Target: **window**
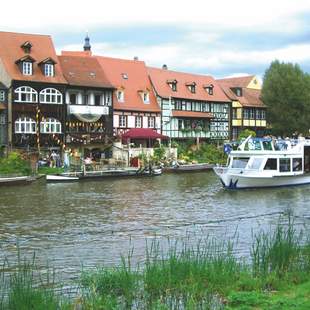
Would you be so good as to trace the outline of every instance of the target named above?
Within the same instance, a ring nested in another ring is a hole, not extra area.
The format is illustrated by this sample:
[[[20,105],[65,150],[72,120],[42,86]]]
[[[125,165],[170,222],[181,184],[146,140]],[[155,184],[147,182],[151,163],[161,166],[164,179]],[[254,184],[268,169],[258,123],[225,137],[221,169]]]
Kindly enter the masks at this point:
[[[249,114],[250,118],[250,119],[254,119],[255,113],[254,114],[254,109],[250,109],[249,112],[250,116]]]
[[[120,90],[118,90],[117,93],[117,100],[120,102],[124,102],[124,91]]]
[[[36,124],[34,120],[28,117],[19,117],[15,122],[15,133],[20,133],[35,134],[36,132]]]
[[[101,95],[97,94],[94,96],[95,105],[98,106],[101,104]]]
[[[15,92],[17,95],[16,103],[17,102],[37,102],[37,93],[33,88],[25,86],[23,86],[16,89]]]
[[[128,74],[127,73],[123,73],[121,74],[123,79],[127,80],[128,78]]]
[[[265,110],[261,110],[261,119],[264,120],[266,119],[266,111]]]
[[[155,128],[155,117],[153,116],[149,117],[148,118],[148,127],[151,128]]]
[[[196,88],[194,83],[193,85],[190,85],[189,88],[190,92],[191,90],[191,93],[195,93],[196,92]]]
[[[143,100],[145,104],[146,102],[146,104],[150,102],[149,93],[148,92],[144,92],[143,95]]]
[[[242,92],[241,88],[237,88],[236,87],[235,92],[238,97],[241,97],[242,96]]]
[[[302,171],[302,158],[293,158],[293,171]]]
[[[234,157],[233,160],[232,164],[232,168],[245,168],[249,160],[249,158],[247,157]]]
[[[77,104],[77,95],[75,94],[70,94],[70,104]]]
[[[291,168],[290,167],[290,158],[280,158],[280,172],[290,172]]]
[[[54,76],[54,65],[52,64],[45,64],[44,67],[44,75],[47,76]]]
[[[178,99],[175,103],[175,109],[178,110],[182,110],[182,102],[179,100]]]
[[[243,112],[243,118],[245,119],[249,119],[249,115],[250,117],[249,113],[250,114],[248,109],[244,109]]]
[[[136,116],[135,119],[135,127],[137,128],[141,128],[142,126],[142,116]]]
[[[89,96],[90,95],[86,94],[84,96],[84,105],[88,105],[89,103]]]
[[[40,129],[41,133],[61,133],[61,124],[57,119],[53,118],[48,118],[44,120],[40,123]]]
[[[23,75],[32,75],[32,62],[26,61],[25,60],[22,64],[22,71]]]
[[[125,115],[120,115],[119,118],[119,127],[127,127],[127,116]]]
[[[256,112],[256,118],[257,120],[261,119],[261,110],[257,109]]]
[[[170,84],[171,86],[172,91],[176,92],[177,90],[177,83],[175,82]]]
[[[62,104],[62,94],[57,89],[51,88],[45,88],[47,89],[43,89],[40,93],[40,101],[41,103],[56,104]],[[71,99],[71,94],[70,97]]]
[[[211,86],[206,86],[205,88],[206,92],[210,95],[213,95],[213,85],[209,85]]]
[[[250,163],[248,168],[250,169],[259,170],[260,167],[264,159],[262,158],[253,158],[252,162]]]
[[[111,97],[112,99],[111,92],[106,92],[105,95],[105,103],[107,106],[111,106],[112,102]]]
[[[178,120],[178,130],[180,130],[184,129],[183,122],[183,120],[179,119]]]
[[[0,90],[0,102],[6,101],[5,100],[5,91],[4,90]]]

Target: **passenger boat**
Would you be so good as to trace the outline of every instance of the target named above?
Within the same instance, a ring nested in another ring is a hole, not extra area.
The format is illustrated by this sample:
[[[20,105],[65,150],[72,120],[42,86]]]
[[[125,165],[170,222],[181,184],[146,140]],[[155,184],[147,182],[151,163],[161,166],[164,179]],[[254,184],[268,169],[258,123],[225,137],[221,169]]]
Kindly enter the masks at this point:
[[[22,184],[23,185],[32,183],[35,179],[35,177],[27,176],[16,176],[14,177],[0,177],[0,186],[11,185],[18,185]]]
[[[213,168],[215,173],[220,179],[225,188],[233,189],[256,188],[275,187],[310,184],[310,140],[303,139],[295,140],[287,139],[283,140],[261,139],[249,137],[236,149],[230,152],[226,166],[217,166]]]

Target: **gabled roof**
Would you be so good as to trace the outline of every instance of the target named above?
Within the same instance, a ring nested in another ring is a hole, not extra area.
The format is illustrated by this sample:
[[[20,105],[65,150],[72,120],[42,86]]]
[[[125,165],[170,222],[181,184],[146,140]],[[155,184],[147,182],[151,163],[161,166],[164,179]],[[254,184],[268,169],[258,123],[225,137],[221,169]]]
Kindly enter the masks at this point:
[[[16,60],[15,63],[17,64],[21,62],[27,61],[28,62],[32,62],[32,63],[36,61],[34,58],[29,55],[26,55]]]
[[[112,84],[108,79],[105,73],[102,69],[98,61],[95,57],[89,56],[88,57],[82,56],[75,56],[76,54],[70,56],[68,51],[64,56],[58,56],[59,61],[62,68],[63,73],[68,83],[68,84],[76,86],[98,87],[101,88],[113,88]]]
[[[248,86],[255,76],[256,75],[248,75],[250,76],[233,77],[229,78],[217,79],[218,82],[224,83],[228,83],[230,86],[231,87],[239,87],[243,88],[244,87],[248,87]]]
[[[55,67],[55,76],[45,76],[39,67],[37,62],[41,61],[49,57],[53,59],[57,59],[55,50],[52,39],[49,35],[43,35],[7,32],[0,32],[0,58],[2,61],[6,71],[12,80],[20,80],[51,83],[66,83],[61,70],[60,65],[56,64]],[[19,69],[15,62],[28,55],[37,61],[33,63],[33,75],[23,75]],[[31,53],[26,54],[21,46],[28,41],[32,44]]]
[[[194,100],[210,101],[217,102],[229,102],[229,99],[222,90],[216,82],[211,76],[207,76],[195,74],[174,71],[163,69],[148,67],[148,72],[151,80],[156,92],[160,97],[167,98],[171,97],[178,98]],[[173,91],[166,81],[175,80],[177,81],[177,91]],[[204,86],[213,84],[213,95],[209,95]],[[187,86],[190,80],[190,84],[196,83],[195,93],[193,93],[189,90]]]
[[[109,79],[116,89],[124,89],[124,102],[120,102],[119,103],[114,93],[114,109],[123,110],[134,111],[157,112],[161,112],[155,96],[152,90],[152,86],[148,77],[147,69],[145,64],[143,61],[112,58],[108,57],[96,56],[101,66]],[[141,96],[140,90],[149,90],[149,103],[144,103]]]
[[[53,58],[49,57],[39,62],[38,65],[45,64],[57,64],[57,63]]]
[[[245,83],[247,77],[240,77],[242,78],[237,78],[221,79],[217,80],[218,83],[221,87],[227,96],[233,101],[239,101],[242,106],[247,107],[261,107],[261,108],[265,107],[263,103],[260,98],[261,92],[261,90],[257,89],[253,89],[242,86],[246,84],[246,81]],[[242,90],[242,96],[238,96],[234,93],[233,89],[236,88],[241,88]],[[254,76],[249,76],[252,78],[247,80],[253,81],[252,80]]]

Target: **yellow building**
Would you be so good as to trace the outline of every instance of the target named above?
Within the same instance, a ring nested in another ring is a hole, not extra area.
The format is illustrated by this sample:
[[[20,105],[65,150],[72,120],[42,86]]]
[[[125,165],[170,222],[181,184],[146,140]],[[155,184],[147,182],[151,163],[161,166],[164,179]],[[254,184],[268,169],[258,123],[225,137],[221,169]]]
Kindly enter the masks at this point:
[[[237,139],[241,131],[245,129],[250,129],[256,132],[257,136],[261,136],[264,135],[266,127],[266,108],[260,98],[261,90],[261,85],[256,76],[247,76],[231,78],[219,79],[217,81],[232,102],[231,128],[232,130],[231,135],[233,139]]]

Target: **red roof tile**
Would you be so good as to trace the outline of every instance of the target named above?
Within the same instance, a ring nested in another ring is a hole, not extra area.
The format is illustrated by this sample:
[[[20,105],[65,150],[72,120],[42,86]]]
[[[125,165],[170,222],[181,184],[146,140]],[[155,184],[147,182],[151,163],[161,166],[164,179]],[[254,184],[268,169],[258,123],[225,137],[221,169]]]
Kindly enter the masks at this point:
[[[218,80],[217,81],[218,83],[229,98],[234,101],[239,101],[242,106],[249,107],[261,107],[261,108],[265,107],[263,102],[260,100],[261,90],[252,89],[244,87],[236,83],[240,80],[238,77],[236,82],[235,80],[229,83],[228,79],[223,80],[224,79]],[[240,87],[242,90],[242,96],[238,96],[233,92],[232,88],[237,88],[235,87]],[[251,76],[251,81],[253,77],[254,76]]]
[[[38,63],[48,58],[57,59],[55,50],[52,39],[49,35],[44,35],[30,34],[7,32],[0,32],[0,58],[4,65],[5,70],[12,79],[17,80],[33,81],[51,83],[66,83],[66,82],[63,76],[61,68],[59,64],[55,64],[55,76],[51,77],[45,76],[42,72],[41,68],[39,68]],[[19,67],[15,62],[20,59],[28,55],[36,61],[33,64],[33,75],[28,76],[21,73]],[[21,46],[28,40],[32,45],[30,54],[26,54]]]
[[[176,117],[180,117],[197,118],[211,118],[213,117],[212,113],[207,112],[203,112],[185,111],[173,110],[172,113],[173,116]]]
[[[67,52],[66,56],[58,56],[62,69],[64,75],[66,79],[70,85],[81,86],[95,87],[99,87],[114,88],[110,82],[107,78],[98,61],[95,57],[89,56],[70,56]]]
[[[248,76],[234,77],[228,78],[218,79],[215,81],[223,83],[227,83],[231,86],[229,87],[247,87],[252,80],[255,76],[254,75],[250,75]]]
[[[206,76],[202,75],[179,72],[168,70],[148,67],[148,72],[155,90],[160,97],[167,98],[171,97],[178,98],[196,100],[210,101],[219,102],[228,102],[230,101],[222,90],[216,82],[211,76]],[[177,91],[173,91],[167,82],[171,81],[176,79],[177,83]],[[187,86],[189,82],[191,85],[193,82],[196,83],[196,92],[192,94]],[[209,84],[213,84],[213,95],[209,95],[206,90],[204,86]]]
[[[161,112],[155,96],[152,90],[152,87],[148,75],[146,66],[143,61],[133,60],[129,60],[106,57],[100,56],[96,56],[108,78],[116,88],[124,90],[124,102],[119,102],[114,93],[114,109],[119,110],[137,111],[154,112]],[[140,90],[149,91],[150,102],[146,105],[141,98]]]

